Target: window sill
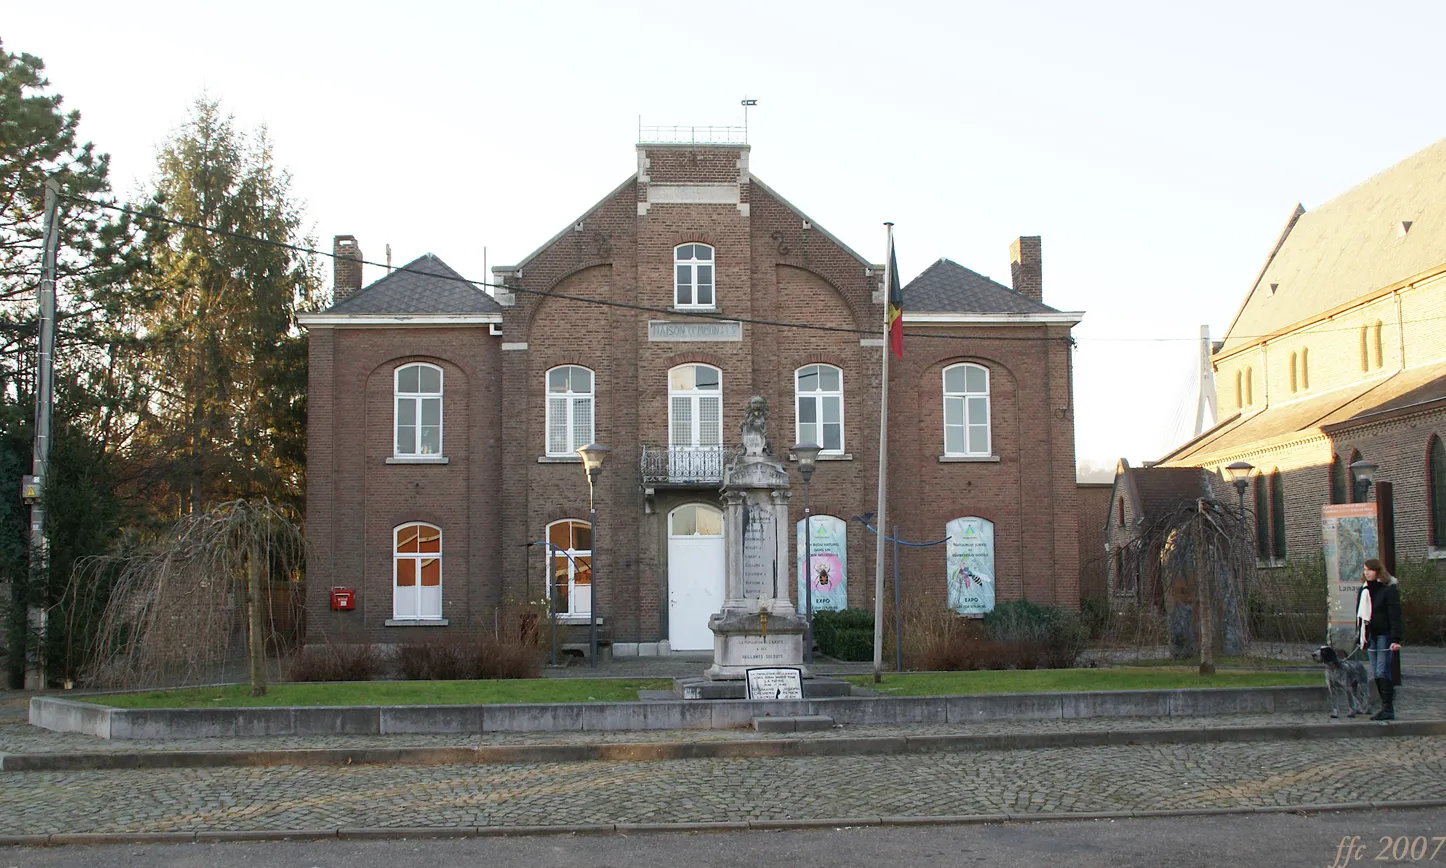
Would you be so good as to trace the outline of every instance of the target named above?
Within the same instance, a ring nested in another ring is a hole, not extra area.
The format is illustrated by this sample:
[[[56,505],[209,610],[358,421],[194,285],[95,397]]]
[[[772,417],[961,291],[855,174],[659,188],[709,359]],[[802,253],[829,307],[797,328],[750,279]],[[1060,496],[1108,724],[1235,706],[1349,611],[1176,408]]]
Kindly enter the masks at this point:
[[[446,618],[440,619],[388,619],[384,622],[384,626],[389,627],[427,627],[448,626],[449,622]]]
[[[1432,546],[1428,548],[1426,556],[1427,560],[1446,560],[1446,547],[1440,547]]]
[[[590,617],[586,614],[559,614],[554,617],[557,624],[579,624],[586,625]],[[595,620],[599,626],[603,625],[604,621],[603,617],[599,617]]]
[[[828,461],[854,461],[854,456],[850,453],[821,453],[817,455],[816,460],[821,462]],[[790,461],[797,461],[796,457],[791,451],[786,458]]]
[[[581,456],[574,455],[548,456],[544,455],[537,458],[537,463],[542,464],[579,464],[583,462]]]
[[[721,308],[714,306],[679,306],[675,305],[667,308],[668,312],[688,314],[717,314],[721,313]]]
[[[449,458],[444,456],[392,456],[385,459],[385,464],[449,464]]]
[[[943,455],[938,458],[938,463],[1001,463],[1000,456],[957,456]]]
[[[1288,562],[1284,559],[1257,559],[1256,564],[1257,568],[1262,569],[1277,569],[1286,567]]]

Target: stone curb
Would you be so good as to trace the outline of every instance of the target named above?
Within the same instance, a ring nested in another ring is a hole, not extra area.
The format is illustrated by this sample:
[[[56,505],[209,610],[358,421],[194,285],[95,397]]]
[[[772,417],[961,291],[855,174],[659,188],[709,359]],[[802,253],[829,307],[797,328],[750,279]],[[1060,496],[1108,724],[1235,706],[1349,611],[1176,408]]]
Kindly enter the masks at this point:
[[[255,766],[385,764],[440,765],[557,763],[566,762],[643,762],[688,759],[865,756],[1027,749],[1198,743],[1226,743],[1344,738],[1446,736],[1446,720],[1415,720],[1386,723],[1364,722],[1058,732],[779,739],[582,744],[505,745],[468,747],[331,748],[246,751],[239,750],[0,754],[0,772],[251,767]]]
[[[1071,822],[1126,819],[1147,819],[1280,813],[1312,813],[1379,810],[1399,810],[1446,807],[1446,799],[1174,809],[1083,812],[1009,812],[990,814],[905,817],[865,817],[818,819],[659,823],[638,823],[492,827],[382,827],[361,829],[248,831],[70,833],[0,836],[0,846],[60,846],[70,844],[215,843],[240,842],[322,840],[395,840],[516,836],[583,835],[742,831],[796,831],[828,828],[939,825],[970,825],[1039,822]]]

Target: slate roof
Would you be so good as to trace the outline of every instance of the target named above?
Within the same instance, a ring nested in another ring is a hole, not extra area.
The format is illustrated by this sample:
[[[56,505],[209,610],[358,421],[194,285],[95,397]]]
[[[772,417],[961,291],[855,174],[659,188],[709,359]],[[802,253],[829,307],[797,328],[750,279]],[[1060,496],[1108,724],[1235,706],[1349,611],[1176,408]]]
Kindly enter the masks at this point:
[[[1336,430],[1371,421],[1376,415],[1393,411],[1410,412],[1415,408],[1446,399],[1446,375],[1440,365],[1428,365],[1394,373],[1387,377],[1359,383],[1306,399],[1271,406],[1258,413],[1232,416],[1166,457],[1170,463],[1203,461],[1214,455],[1229,455],[1247,447],[1284,442],[1315,434],[1329,428]]]
[[[1123,458],[1117,464],[1115,481],[1111,499],[1121,493],[1129,499],[1137,527],[1150,526],[1165,515],[1200,498],[1215,500],[1209,474],[1203,468],[1150,466],[1134,468]],[[1105,534],[1109,537],[1115,516],[1112,510],[1106,517]]]
[[[1222,349],[1227,351],[1411,277],[1446,264],[1446,139],[1441,140],[1311,211],[1297,209],[1227,332]],[[1402,234],[1401,221],[1411,221],[1409,230]]]
[[[481,314],[501,313],[502,308],[491,295],[467,282],[454,270],[430,252],[397,269],[329,308],[326,313],[352,315]]]
[[[902,288],[905,323],[910,312],[977,313],[1011,313],[1015,314],[1058,313],[1056,309],[1026,297],[1003,285],[945,258],[941,258]]]

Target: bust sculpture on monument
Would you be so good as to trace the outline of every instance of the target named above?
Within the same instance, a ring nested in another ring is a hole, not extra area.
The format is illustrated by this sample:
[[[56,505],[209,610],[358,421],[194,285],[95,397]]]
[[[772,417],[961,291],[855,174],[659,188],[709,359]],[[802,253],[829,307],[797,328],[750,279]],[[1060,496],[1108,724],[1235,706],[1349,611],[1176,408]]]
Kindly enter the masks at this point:
[[[771,455],[766,432],[766,420],[768,411],[767,400],[760,396],[753,396],[747,404],[741,425],[743,453],[745,457]]]

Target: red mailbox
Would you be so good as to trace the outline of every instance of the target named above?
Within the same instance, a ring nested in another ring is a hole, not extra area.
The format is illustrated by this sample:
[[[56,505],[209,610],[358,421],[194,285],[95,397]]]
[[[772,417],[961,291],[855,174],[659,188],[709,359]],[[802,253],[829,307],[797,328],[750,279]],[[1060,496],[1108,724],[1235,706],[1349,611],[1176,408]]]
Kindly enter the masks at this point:
[[[353,610],[355,606],[355,594],[354,589],[343,587],[333,587],[331,590],[331,608],[334,610]]]

